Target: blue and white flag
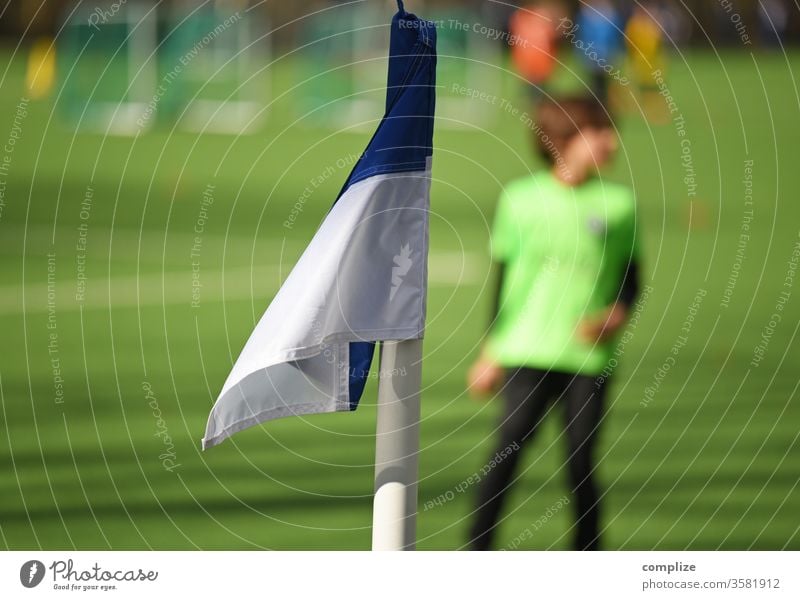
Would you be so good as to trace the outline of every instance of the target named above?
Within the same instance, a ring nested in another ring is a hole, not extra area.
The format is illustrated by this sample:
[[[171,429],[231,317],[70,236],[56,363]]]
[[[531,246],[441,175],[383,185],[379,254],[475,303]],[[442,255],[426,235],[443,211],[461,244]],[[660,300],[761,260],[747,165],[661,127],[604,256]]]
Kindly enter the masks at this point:
[[[406,12],[398,0],[399,11],[392,20],[385,115],[323,223],[254,330],[234,366],[210,414],[202,448],[214,446],[242,429],[283,416],[355,410],[367,381],[376,341],[417,339],[423,336],[426,309],[427,279],[428,222],[435,95],[436,35],[434,24]]]

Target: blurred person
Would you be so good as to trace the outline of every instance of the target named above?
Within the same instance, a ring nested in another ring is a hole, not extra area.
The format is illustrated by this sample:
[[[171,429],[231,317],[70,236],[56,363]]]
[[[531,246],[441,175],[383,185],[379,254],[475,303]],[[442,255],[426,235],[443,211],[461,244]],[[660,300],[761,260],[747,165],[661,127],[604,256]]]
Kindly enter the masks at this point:
[[[560,2],[552,0],[535,3],[516,10],[509,21],[509,27],[512,61],[516,70],[530,85],[531,94],[535,99],[541,97],[544,88],[551,79],[557,63],[557,44],[558,36],[557,29],[559,21],[567,13]]]
[[[614,157],[618,142],[608,112],[594,98],[578,97],[541,102],[535,114],[542,133],[536,137],[538,149],[551,168],[513,181],[505,188],[497,208],[491,240],[493,261],[499,273],[493,316],[482,352],[468,373],[468,387],[477,396],[493,393],[503,381],[504,404],[494,456],[502,457],[480,482],[469,544],[472,550],[486,550],[492,546],[498,521],[524,447],[528,447],[552,401],[563,410],[569,478],[575,501],[575,549],[592,550],[599,548],[599,492],[595,477],[594,451],[601,420],[615,338],[626,321],[630,307],[638,293],[638,267],[635,255],[635,202],[630,188],[601,179],[597,171]]]
[[[26,74],[26,83],[27,95],[32,99],[43,98],[51,93],[55,83],[56,73],[56,49],[54,41],[50,36],[39,36],[29,51]]]
[[[767,46],[781,46],[789,20],[790,9],[784,0],[760,0],[757,11],[758,17],[760,39],[761,43]]]
[[[670,0],[651,0],[650,6],[654,8],[649,11],[656,16],[656,19],[662,30],[664,37],[672,47],[680,47],[688,44],[691,36],[692,23],[690,11],[683,10]]]
[[[659,7],[654,3],[636,5],[626,25],[625,33],[629,70],[641,96],[645,114],[652,122],[663,123],[669,121],[669,114],[659,94],[659,89],[654,74],[663,71],[667,65],[663,50],[663,31],[658,19]]]
[[[591,91],[602,104],[607,104],[611,80],[608,67],[613,64],[621,49],[623,21],[621,15],[610,0],[584,0],[580,5],[576,18],[575,27],[563,33],[572,43],[588,70],[590,77],[589,86]]]

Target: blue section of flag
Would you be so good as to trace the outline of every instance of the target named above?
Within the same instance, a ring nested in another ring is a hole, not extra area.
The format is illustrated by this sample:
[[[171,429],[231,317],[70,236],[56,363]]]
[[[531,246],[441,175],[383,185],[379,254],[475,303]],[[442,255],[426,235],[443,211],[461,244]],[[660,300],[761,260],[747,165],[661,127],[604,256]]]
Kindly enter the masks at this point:
[[[435,104],[436,30],[433,23],[419,18],[401,9],[392,19],[387,89],[386,112],[370,142],[348,178],[340,194],[353,184],[368,177],[381,174],[425,170],[427,157],[432,156],[432,146]]]
[[[366,383],[374,352],[375,342],[358,342],[349,344],[349,361],[350,365],[349,382],[349,406],[351,411],[357,408]]]
[[[385,114],[374,135],[342,188],[339,197],[353,184],[375,175],[426,170],[428,157],[432,156],[436,77],[436,30],[433,22],[424,20],[404,10],[402,1],[398,1],[399,10],[392,19],[391,28],[386,105]],[[356,410],[368,377],[375,346],[374,342],[354,342],[349,345],[350,372],[349,377],[350,410]]]

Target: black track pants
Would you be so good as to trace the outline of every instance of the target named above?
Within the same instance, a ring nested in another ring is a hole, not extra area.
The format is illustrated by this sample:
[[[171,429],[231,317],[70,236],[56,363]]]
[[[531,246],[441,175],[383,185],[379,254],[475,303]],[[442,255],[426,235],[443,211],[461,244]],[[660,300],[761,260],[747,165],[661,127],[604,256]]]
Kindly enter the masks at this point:
[[[521,452],[533,438],[550,402],[554,401],[563,414],[570,482],[574,499],[575,519],[573,548],[580,550],[596,550],[599,543],[599,495],[594,473],[593,453],[603,409],[605,385],[592,376],[570,374],[529,368],[509,369],[504,393],[505,408],[501,421],[499,442],[493,454],[508,455],[492,469],[479,484],[476,510],[470,534],[470,548],[474,550],[486,550],[490,548],[505,496],[513,479]]]

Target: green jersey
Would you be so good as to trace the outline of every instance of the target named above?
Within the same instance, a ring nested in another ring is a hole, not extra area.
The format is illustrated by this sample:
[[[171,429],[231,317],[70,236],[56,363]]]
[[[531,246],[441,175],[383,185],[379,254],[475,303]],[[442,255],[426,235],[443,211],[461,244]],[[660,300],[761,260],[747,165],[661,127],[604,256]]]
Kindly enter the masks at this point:
[[[612,356],[614,340],[587,343],[579,337],[579,324],[582,319],[596,315],[616,300],[627,268],[635,253],[635,205],[632,191],[627,187],[595,177],[573,188],[564,184],[548,171],[516,180],[506,187],[500,199],[495,218],[491,242],[493,260],[505,263],[505,274],[501,291],[499,313],[489,336],[487,350],[492,357],[505,367],[523,366],[591,375],[600,374]]]

